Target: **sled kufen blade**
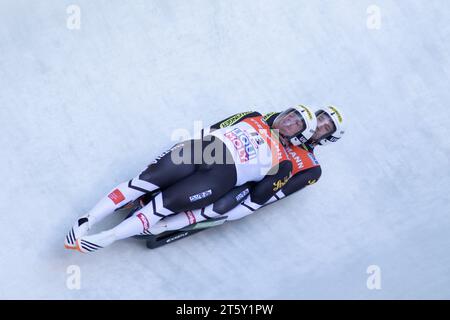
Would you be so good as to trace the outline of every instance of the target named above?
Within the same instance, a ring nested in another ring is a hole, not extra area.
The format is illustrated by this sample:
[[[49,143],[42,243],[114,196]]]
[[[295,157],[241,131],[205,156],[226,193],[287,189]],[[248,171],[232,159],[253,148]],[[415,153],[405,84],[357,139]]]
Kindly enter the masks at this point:
[[[184,228],[176,231],[165,232],[159,235],[150,236],[146,236],[146,246],[150,249],[154,249],[162,246],[182,239],[204,230],[223,224],[226,220],[226,215],[220,218],[207,220]]]
[[[180,231],[166,232],[160,235],[149,237],[147,238],[146,243],[147,248],[152,249],[154,249],[162,246],[179,240],[204,230],[205,229],[196,229],[198,230]]]

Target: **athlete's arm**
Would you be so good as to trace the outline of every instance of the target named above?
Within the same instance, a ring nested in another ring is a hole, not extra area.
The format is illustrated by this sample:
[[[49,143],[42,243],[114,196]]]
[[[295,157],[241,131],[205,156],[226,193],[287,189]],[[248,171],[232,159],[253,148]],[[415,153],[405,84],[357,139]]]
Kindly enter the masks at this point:
[[[240,122],[245,119],[257,116],[261,116],[262,115],[258,112],[254,111],[246,111],[248,112],[244,112],[233,115],[208,127],[203,129],[202,130],[202,136],[204,136],[214,131],[215,130],[233,125]]]
[[[253,213],[258,209],[264,206],[277,201],[293,193],[302,189],[318,180],[321,172],[320,167],[315,167],[299,173],[290,178],[286,184],[279,191],[276,179],[274,189],[274,180],[277,178],[283,179],[283,171],[290,166],[285,165],[282,169],[280,175],[273,179],[267,177],[255,184],[251,182],[235,188],[213,204],[201,209],[183,212],[168,217],[160,221],[149,230],[154,234],[159,234],[165,231],[176,230],[180,229],[188,225],[222,216],[226,216],[226,221],[238,220]],[[270,199],[263,203],[268,198]]]
[[[316,183],[320,179],[322,171],[320,166],[316,166],[301,172],[300,172],[292,177],[285,186],[282,187],[280,194],[280,198],[285,197],[294,193],[304,188],[309,185]]]
[[[274,196],[274,195],[290,177],[293,164],[289,161],[284,161],[280,163],[277,171],[273,175],[268,175],[262,180],[258,182],[249,182],[241,186],[236,187],[214,203],[204,208],[187,212],[170,217],[164,218],[165,223],[155,227],[152,232],[160,232],[170,230],[175,230],[189,224],[202,221],[206,219],[216,218],[222,216],[227,216],[227,220],[236,220],[250,214],[258,208],[262,207],[266,201]],[[191,214],[193,218],[188,218]],[[161,227],[159,231],[155,230]]]
[[[320,166],[317,166],[298,173],[289,179],[287,183],[280,190],[276,192],[262,205],[253,200],[257,200],[259,203],[264,197],[258,200],[258,197],[254,198],[249,197],[238,206],[226,213],[227,217],[227,221],[237,220],[242,218],[253,213],[260,208],[269,204],[271,204],[288,196],[304,188],[309,185],[313,184],[318,181],[321,175],[321,170]],[[261,190],[267,187],[263,185],[260,185]],[[255,186],[256,188],[259,184]]]
[[[269,126],[273,126],[272,125],[275,119],[280,113],[281,112],[271,112],[266,114],[265,114],[263,118]]]
[[[251,188],[250,195],[251,201],[256,204],[262,206],[280,190],[289,180],[291,176],[292,168],[292,164],[290,160],[285,160],[280,163],[275,169],[275,167],[263,179]]]
[[[289,161],[282,161],[279,166],[276,173],[271,175],[267,175],[264,179],[252,186],[250,190],[250,196],[247,198],[238,206],[226,213],[228,221],[240,219],[252,213],[258,209],[266,205],[270,199],[275,198],[283,186],[289,181],[292,169],[292,163]]]
[[[249,182],[243,185],[234,188],[221,198],[212,204],[212,213],[221,215],[228,214],[233,209],[243,202],[243,200],[249,198],[248,204],[249,203],[253,204],[253,207],[260,207],[276,194],[289,179],[292,169],[292,163],[287,160],[280,163],[276,170],[274,168],[270,175],[268,175],[258,182]]]

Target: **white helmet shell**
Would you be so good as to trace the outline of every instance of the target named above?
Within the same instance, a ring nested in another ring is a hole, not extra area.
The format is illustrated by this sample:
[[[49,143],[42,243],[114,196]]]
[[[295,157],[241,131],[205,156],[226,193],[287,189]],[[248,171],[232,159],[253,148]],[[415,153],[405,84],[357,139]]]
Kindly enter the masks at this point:
[[[288,137],[286,137],[292,144],[297,146],[306,143],[312,136],[315,132],[317,125],[317,119],[315,114],[307,107],[303,105],[299,105],[293,108],[290,108],[280,113],[274,121],[274,126],[277,127],[277,122],[281,122],[282,118],[294,111],[299,115],[305,124],[305,128],[301,131],[294,134]]]
[[[318,141],[319,145],[329,145],[330,143],[338,141],[344,134],[345,132],[344,118],[341,111],[335,106],[331,105],[323,109],[316,111],[316,116],[324,112],[331,118],[336,129],[333,133],[326,137],[325,137]]]

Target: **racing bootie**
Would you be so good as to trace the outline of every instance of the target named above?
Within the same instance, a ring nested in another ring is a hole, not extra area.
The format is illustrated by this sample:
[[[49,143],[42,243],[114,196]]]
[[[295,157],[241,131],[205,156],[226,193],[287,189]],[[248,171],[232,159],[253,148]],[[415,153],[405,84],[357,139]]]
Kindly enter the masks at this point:
[[[91,224],[88,216],[84,216],[80,218],[79,218],[75,224],[68,233],[65,238],[64,245],[66,249],[70,249],[77,250],[77,239],[78,239],[87,234],[91,226]]]
[[[83,253],[87,253],[94,252],[107,246],[108,246],[117,240],[113,230],[109,230],[97,234],[84,236],[77,240],[76,244],[77,246],[77,250]]]

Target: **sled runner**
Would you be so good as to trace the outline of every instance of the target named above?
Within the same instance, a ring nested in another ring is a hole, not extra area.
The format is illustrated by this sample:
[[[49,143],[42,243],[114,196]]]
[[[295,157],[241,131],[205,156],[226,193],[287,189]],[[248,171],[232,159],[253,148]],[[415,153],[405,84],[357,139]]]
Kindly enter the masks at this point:
[[[146,246],[150,249],[154,249],[162,246],[179,240],[187,237],[204,230],[210,228],[223,224],[226,220],[227,216],[223,216],[218,218],[208,220],[197,223],[175,231],[169,231],[158,235],[136,236],[136,238],[146,240]]]
[[[139,235],[133,237],[136,239],[145,240],[147,248],[154,249],[190,236],[206,229],[221,225],[226,221],[227,217],[226,215],[220,217],[211,219],[190,225],[178,230],[167,231],[157,235]],[[128,204],[122,208],[118,210],[123,213],[127,213],[125,219],[127,219],[144,206],[148,203],[152,196],[152,194],[148,194]]]

